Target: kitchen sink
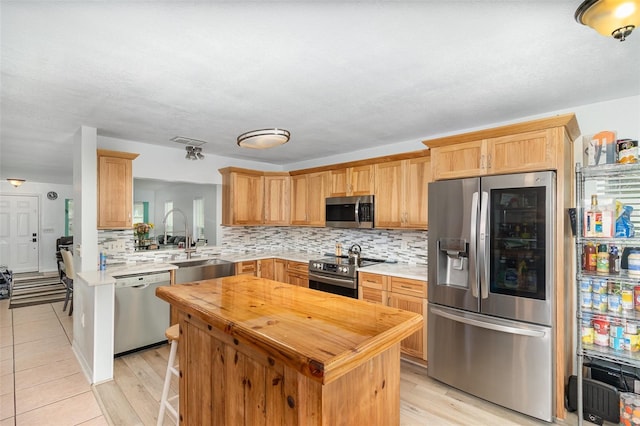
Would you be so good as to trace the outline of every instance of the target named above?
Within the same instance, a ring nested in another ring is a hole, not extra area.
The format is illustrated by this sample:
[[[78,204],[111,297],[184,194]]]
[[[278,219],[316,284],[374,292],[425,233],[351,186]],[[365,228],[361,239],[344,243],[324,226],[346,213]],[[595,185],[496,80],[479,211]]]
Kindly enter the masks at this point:
[[[235,263],[219,259],[197,259],[195,260],[170,261],[169,263],[179,267],[175,272],[175,283],[178,284],[189,282],[228,276],[234,275],[235,271]]]

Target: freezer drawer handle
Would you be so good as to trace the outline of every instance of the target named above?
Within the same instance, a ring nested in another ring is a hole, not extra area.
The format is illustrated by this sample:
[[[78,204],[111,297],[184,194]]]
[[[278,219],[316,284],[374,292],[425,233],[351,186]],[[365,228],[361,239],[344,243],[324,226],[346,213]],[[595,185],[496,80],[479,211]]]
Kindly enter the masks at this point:
[[[443,311],[436,308],[432,308],[431,312],[436,315],[458,322],[470,325],[492,330],[511,334],[515,334],[532,337],[540,338],[544,337],[546,333],[543,331],[539,331],[526,329],[490,323],[460,316]]]

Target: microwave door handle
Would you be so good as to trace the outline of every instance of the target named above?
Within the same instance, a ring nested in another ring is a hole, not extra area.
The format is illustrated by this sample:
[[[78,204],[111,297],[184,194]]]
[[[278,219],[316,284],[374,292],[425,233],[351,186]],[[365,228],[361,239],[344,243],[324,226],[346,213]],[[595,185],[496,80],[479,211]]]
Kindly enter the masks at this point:
[[[476,261],[477,226],[478,197],[478,192],[474,192],[472,196],[471,211],[470,234],[470,238],[469,257],[475,261]],[[478,299],[478,284],[477,267],[475,269],[476,273],[474,277],[469,276],[474,280],[471,287],[473,297]]]
[[[489,201],[488,192],[483,191],[480,206],[481,211],[480,214],[480,242],[479,249],[480,253],[479,260],[481,299],[488,299],[489,273],[489,266],[487,263],[487,251],[486,249],[489,238],[488,231],[488,211],[489,207],[488,203]]]
[[[359,213],[360,201],[361,200],[357,199],[355,205],[355,221],[358,226],[360,225]]]

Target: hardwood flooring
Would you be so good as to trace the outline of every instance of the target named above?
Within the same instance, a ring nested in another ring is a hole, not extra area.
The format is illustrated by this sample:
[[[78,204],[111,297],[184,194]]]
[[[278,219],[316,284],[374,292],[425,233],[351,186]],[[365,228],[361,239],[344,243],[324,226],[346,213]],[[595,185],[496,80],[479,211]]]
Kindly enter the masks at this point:
[[[169,344],[117,358],[114,363],[114,380],[91,387],[81,373],[70,348],[72,326],[70,317],[62,312],[62,303],[57,303],[9,310],[7,300],[0,300],[0,347],[2,356],[1,365],[0,426],[21,425],[155,425],[169,351]],[[492,425],[543,425],[547,423],[525,416],[466,394],[429,378],[424,367],[403,361],[401,368],[401,426]],[[570,413],[567,420],[555,422],[564,425],[577,425],[577,415]],[[170,417],[166,416],[164,425],[172,425]],[[171,391],[177,391],[178,383],[174,380]]]

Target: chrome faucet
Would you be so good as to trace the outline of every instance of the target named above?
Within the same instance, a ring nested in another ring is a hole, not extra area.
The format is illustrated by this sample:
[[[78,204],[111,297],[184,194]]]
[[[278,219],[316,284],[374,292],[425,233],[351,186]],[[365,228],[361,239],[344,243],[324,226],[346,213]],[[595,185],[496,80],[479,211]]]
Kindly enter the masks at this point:
[[[168,216],[175,211],[179,212],[183,217],[185,225],[185,252],[188,260],[190,259],[192,253],[196,252],[196,247],[192,248],[192,237],[189,233],[188,221],[186,216],[184,212],[177,208],[173,208],[166,213],[164,217],[162,222],[164,226],[164,237],[163,242],[166,244],[167,237],[166,222]]]

